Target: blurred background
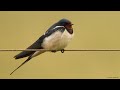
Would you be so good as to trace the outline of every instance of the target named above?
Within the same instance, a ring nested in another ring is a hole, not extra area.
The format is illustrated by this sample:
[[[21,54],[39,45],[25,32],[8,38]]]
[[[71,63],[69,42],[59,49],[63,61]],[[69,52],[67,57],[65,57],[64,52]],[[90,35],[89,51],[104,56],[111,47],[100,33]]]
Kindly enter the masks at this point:
[[[34,42],[53,24],[59,20],[63,18],[69,19],[74,25],[73,24],[74,34],[75,34],[73,39],[72,40],[66,48],[67,49],[120,49],[120,12],[114,11],[0,11],[0,49],[25,49]],[[13,57],[17,54],[21,52],[20,51],[17,51],[13,52],[0,52],[0,78],[3,79],[62,79],[69,79],[67,78],[74,79],[83,79],[110,78],[120,78],[120,52],[81,52],[67,52],[67,51],[63,53],[59,52],[55,53],[47,52],[36,57],[32,59],[27,63],[20,68],[14,73],[11,76],[10,73],[24,61],[28,58],[25,58],[17,60],[16,61]]]

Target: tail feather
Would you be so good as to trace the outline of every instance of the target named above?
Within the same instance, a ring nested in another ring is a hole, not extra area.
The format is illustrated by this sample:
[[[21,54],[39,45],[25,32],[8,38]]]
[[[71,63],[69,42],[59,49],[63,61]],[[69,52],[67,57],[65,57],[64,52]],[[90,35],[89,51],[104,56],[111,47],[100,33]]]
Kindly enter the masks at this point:
[[[11,75],[18,69],[23,65],[28,62],[31,58],[32,57],[27,57],[29,58],[25,61],[13,71],[9,74]]]

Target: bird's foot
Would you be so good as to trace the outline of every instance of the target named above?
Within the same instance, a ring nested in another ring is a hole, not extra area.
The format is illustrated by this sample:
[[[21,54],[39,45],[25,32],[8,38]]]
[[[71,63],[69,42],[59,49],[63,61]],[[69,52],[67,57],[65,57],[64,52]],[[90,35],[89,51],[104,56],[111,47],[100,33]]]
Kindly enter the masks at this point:
[[[64,49],[63,50],[62,48],[61,53],[64,53]]]

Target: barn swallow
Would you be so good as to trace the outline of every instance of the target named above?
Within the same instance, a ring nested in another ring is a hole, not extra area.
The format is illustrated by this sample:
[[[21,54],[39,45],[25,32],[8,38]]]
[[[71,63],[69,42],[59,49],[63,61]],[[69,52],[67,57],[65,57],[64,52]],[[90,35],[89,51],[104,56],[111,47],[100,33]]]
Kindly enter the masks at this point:
[[[64,48],[68,45],[69,41],[71,41],[71,40],[74,35],[72,25],[73,25],[70,20],[66,19],[62,19],[60,20],[56,23],[51,26],[39,39],[26,49],[43,49],[54,50],[50,52],[55,52],[59,50],[61,50],[62,54],[64,52]],[[47,52],[42,50],[40,51],[23,51],[17,55],[13,57],[16,59],[25,58],[23,57],[28,57],[26,61],[25,61],[10,74],[10,75],[23,65],[34,57],[45,52]]]

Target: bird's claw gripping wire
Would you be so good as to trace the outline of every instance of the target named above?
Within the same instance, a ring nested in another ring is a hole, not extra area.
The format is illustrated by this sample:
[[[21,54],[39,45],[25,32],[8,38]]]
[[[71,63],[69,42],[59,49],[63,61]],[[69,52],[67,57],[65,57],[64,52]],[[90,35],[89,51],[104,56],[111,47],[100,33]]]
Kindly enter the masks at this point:
[[[61,53],[64,53],[64,49],[63,50],[62,48]]]

